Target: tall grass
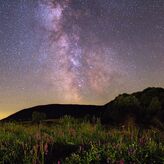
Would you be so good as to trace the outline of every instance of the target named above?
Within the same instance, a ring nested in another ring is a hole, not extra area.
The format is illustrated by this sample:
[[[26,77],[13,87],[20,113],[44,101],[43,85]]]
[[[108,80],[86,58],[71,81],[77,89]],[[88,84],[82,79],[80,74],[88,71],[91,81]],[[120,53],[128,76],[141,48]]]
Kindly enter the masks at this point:
[[[39,128],[35,125],[30,124],[6,123],[0,125],[0,164],[4,164],[8,163],[15,164],[23,163],[27,164],[34,163],[32,164],[57,163],[82,163],[86,164],[93,163],[156,163],[160,164],[164,163],[164,147],[163,132],[161,132],[156,129],[146,129],[142,131],[133,124],[129,124],[125,127],[123,126],[119,128],[105,127],[101,125],[100,120],[93,124],[89,122],[85,121],[81,121],[74,119],[70,117],[66,117],[59,120],[54,123],[48,124],[43,123]]]

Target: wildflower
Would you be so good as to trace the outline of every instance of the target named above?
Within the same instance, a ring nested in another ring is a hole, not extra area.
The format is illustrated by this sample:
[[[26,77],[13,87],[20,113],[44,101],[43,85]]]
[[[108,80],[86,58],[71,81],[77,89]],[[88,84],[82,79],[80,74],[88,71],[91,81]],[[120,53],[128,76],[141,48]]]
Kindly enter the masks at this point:
[[[99,161],[100,159],[100,155],[98,153],[96,156],[96,160]]]
[[[125,129],[125,125],[123,125],[121,127],[123,131]]]
[[[37,132],[35,136],[35,138],[38,142],[39,141],[41,140],[41,136],[39,132]]]
[[[111,159],[108,157],[106,161],[107,163],[107,164],[111,163]]]
[[[144,146],[146,143],[146,142],[145,138],[140,138],[139,140],[139,144],[140,146]]]
[[[47,156],[48,153],[48,146],[47,142],[44,146],[44,151]]]
[[[75,129],[71,128],[69,129],[70,133],[71,136],[75,137],[76,133]]]
[[[131,155],[135,154],[135,149],[131,147],[131,148],[128,149],[128,154]]]
[[[83,150],[83,148],[80,144],[79,148],[79,152],[82,152]]]
[[[124,164],[124,160],[120,160],[120,164]]]

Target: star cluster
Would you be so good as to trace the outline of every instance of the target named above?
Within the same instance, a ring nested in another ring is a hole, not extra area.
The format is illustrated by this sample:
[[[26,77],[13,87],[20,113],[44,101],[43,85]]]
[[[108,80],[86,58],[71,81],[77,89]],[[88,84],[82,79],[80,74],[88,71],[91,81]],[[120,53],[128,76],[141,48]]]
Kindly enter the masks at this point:
[[[157,86],[164,87],[164,23],[164,1],[162,0],[98,0],[38,0],[34,1],[20,0],[13,1],[7,0],[0,0],[0,98],[0,115],[5,115],[25,107],[41,104],[54,103],[102,104],[106,103],[122,92],[131,92],[143,89],[149,86]]]

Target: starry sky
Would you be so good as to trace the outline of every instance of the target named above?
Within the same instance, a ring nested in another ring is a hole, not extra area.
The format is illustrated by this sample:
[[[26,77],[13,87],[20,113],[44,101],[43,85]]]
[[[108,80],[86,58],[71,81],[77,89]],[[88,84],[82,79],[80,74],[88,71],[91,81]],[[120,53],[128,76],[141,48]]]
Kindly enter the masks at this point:
[[[141,90],[151,86],[158,87],[164,87],[164,0],[29,0],[0,0],[0,119],[21,109],[42,104],[60,103],[87,104],[104,104],[115,98],[119,94],[126,92],[129,93]]]

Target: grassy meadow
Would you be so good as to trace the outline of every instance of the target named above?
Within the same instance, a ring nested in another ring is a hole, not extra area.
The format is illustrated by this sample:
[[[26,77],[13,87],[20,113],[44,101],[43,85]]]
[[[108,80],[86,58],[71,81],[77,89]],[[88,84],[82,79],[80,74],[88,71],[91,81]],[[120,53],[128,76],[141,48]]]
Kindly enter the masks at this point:
[[[141,164],[148,163],[155,163],[160,164],[164,163],[164,136],[163,132],[153,128],[145,129],[138,128],[133,122],[134,121],[130,121],[125,125],[120,125],[119,127],[103,126],[98,119],[92,123],[86,120],[80,120],[65,116],[66,117],[54,121],[50,123],[48,122],[44,122],[39,125],[30,123],[0,123],[0,164],[49,164],[54,163],[60,164],[64,163],[73,164],[106,163],[114,163],[118,164],[131,163],[137,163]]]

